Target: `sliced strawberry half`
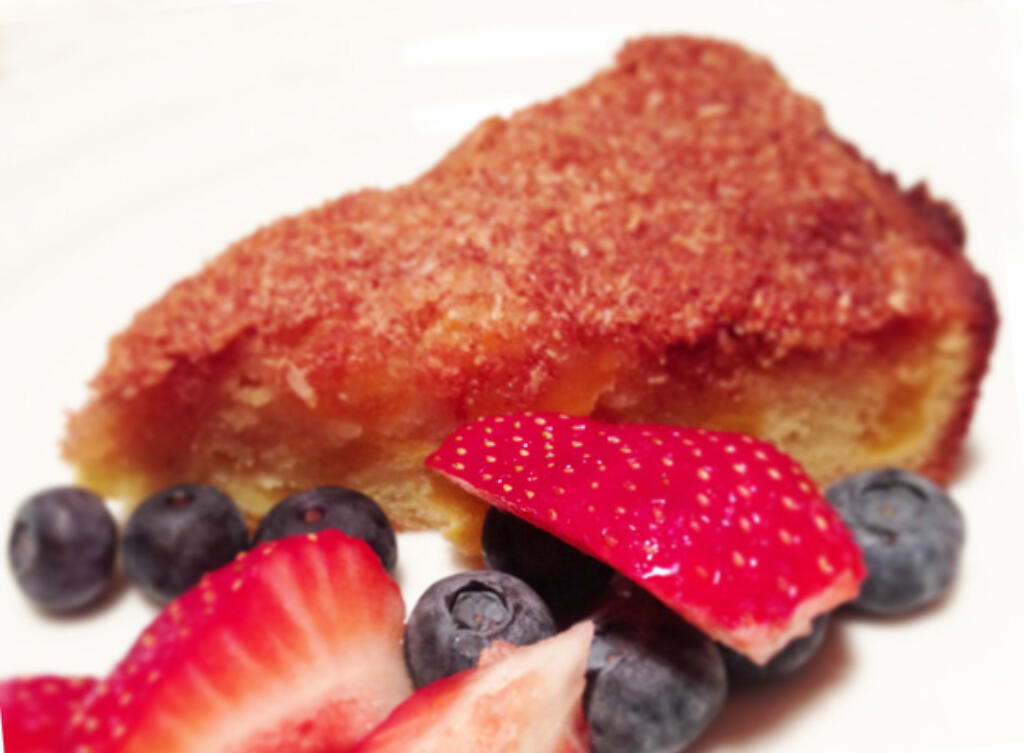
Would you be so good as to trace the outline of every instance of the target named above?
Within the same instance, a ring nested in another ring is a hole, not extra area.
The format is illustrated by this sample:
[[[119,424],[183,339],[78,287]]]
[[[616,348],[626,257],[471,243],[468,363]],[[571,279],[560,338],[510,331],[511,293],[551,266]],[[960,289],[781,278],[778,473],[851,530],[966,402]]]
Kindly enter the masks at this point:
[[[448,438],[426,463],[469,491],[559,537],[628,576],[714,638],[762,664],[795,637],[810,632],[812,618],[856,596],[865,569],[852,536],[798,463],[768,443],[740,434],[652,425],[611,425],[561,414],[523,414],[483,418],[465,425]]]
[[[286,750],[307,753],[342,753],[359,741],[411,692],[400,648],[405,609],[396,583],[386,574],[374,552],[364,543],[332,530],[263,544],[203,578],[197,586],[168,606],[149,626],[113,673],[91,694],[70,728],[64,750],[68,753],[240,753],[266,753]]]
[[[356,753],[481,753],[488,750],[506,753],[587,753],[589,749],[581,704],[585,681],[586,664],[593,632],[593,625],[586,621],[558,635],[525,647],[497,644],[482,655],[479,666],[425,686],[394,711],[392,715],[359,746]]]
[[[3,750],[7,753],[53,753],[57,748],[68,720],[78,712],[86,695],[92,691],[97,681],[92,678],[82,677],[70,678],[48,675],[13,679],[0,682],[0,716],[2,720]]]

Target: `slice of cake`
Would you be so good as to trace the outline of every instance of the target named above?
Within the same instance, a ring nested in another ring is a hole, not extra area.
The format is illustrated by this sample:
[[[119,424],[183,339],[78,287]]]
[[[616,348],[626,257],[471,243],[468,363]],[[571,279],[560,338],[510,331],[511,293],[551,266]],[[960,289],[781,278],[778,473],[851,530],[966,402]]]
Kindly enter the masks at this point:
[[[945,482],[954,467],[993,341],[997,317],[989,288],[963,255],[964,233],[955,212],[919,187],[907,192],[829,130],[818,104],[792,91],[767,61],[728,44],[685,36],[636,40],[621,50],[614,66],[565,96],[481,124],[430,172],[399,188],[356,192],[300,215],[279,220],[236,244],[141,313],[113,341],[90,402],[70,419],[65,451],[87,485],[130,501],[170,481],[203,481],[225,488],[254,517],[294,490],[329,483],[354,487],[377,498],[400,528],[442,527],[472,548],[481,505],[425,470],[423,460],[454,427],[476,415],[535,409],[594,415],[605,420],[677,423],[743,431],[766,438],[800,459],[820,483],[866,467],[895,463]]]

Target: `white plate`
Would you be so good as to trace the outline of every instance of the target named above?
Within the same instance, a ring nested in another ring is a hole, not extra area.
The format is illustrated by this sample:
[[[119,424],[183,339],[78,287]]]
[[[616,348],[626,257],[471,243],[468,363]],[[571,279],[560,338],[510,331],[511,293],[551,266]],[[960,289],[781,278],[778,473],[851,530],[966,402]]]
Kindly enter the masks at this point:
[[[132,312],[221,248],[262,223],[364,184],[387,185],[413,177],[441,155],[476,119],[558,93],[608,63],[621,39],[641,31],[691,31],[738,39],[772,57],[797,86],[823,100],[837,129],[908,182],[923,177],[961,208],[970,228],[970,254],[995,283],[1006,314],[1011,295],[1000,253],[1021,251],[1016,215],[1023,202],[1008,162],[1013,149],[1012,94],[1005,58],[1014,48],[1009,14],[978,3],[717,3],[712,5],[591,2],[573,9],[521,0],[497,16],[482,3],[398,5],[162,3],[133,4],[121,10],[61,2],[12,8],[0,34],[0,331],[5,356],[0,395],[0,527],[23,497],[41,487],[70,479],[56,452],[65,410],[82,402],[85,382],[101,362],[106,338],[125,324]],[[1024,498],[1008,333],[1004,328],[953,490],[966,511],[970,536],[961,580],[949,601],[919,617],[897,621],[842,620],[816,664],[801,676],[755,694],[735,696],[698,751],[928,751],[1005,745],[1024,741],[1019,715],[1023,625],[1020,583]],[[23,672],[102,673],[153,614],[131,590],[86,618],[56,619],[40,616],[17,593],[4,565],[0,578],[0,676]],[[402,538],[402,585],[410,600],[436,577],[453,568],[448,549],[435,535]]]

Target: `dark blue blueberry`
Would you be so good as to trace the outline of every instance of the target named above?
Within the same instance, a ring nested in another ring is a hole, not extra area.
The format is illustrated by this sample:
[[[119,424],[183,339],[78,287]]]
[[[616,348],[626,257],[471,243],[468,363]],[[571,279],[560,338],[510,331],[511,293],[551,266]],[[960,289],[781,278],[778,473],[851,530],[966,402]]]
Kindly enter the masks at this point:
[[[243,516],[230,497],[213,487],[197,484],[180,484],[157,492],[143,501],[130,517],[125,527],[122,545],[123,568],[128,578],[139,586],[153,599],[159,602],[170,601],[196,584],[203,575],[232,561],[237,554],[247,548],[248,532]]]
[[[17,583],[27,596],[44,608],[58,612],[70,611],[87,605],[106,591],[112,580],[117,544],[117,528],[114,520],[101,499],[90,491],[73,487],[61,487],[41,492],[25,501],[17,511],[9,542],[9,558]]]
[[[885,615],[904,614],[936,600],[946,592],[956,573],[964,539],[964,523],[958,508],[945,492],[926,479],[904,470],[889,468],[854,474],[838,481],[826,490],[826,496],[852,531],[863,554],[868,573],[854,606],[870,613]]]
[[[610,567],[586,555],[552,535],[511,514],[492,507],[485,517],[482,535],[483,559],[488,568],[509,573],[521,579],[534,589],[547,603],[557,617],[565,617],[572,621],[588,608],[593,606],[604,591],[613,574]]]
[[[746,657],[724,646],[720,646],[730,680],[739,682],[754,683],[777,679],[794,673],[808,663],[818,652],[823,644],[831,618],[826,614],[815,619],[812,624],[812,632],[806,636],[794,639],[788,644],[765,665],[756,664]]]
[[[678,753],[700,735],[722,708],[727,688],[726,671],[720,654],[714,643],[668,610],[642,599],[634,598],[617,603],[596,618],[597,627],[589,658],[584,708],[590,729],[592,753]]]
[[[441,678],[476,666],[481,652],[497,640],[519,645],[528,645],[555,634],[556,628],[552,615],[540,597],[522,581],[510,575],[493,570],[461,573],[445,578],[432,585],[419,600],[411,612],[405,629],[404,654],[409,673],[416,687],[421,687]]]
[[[311,533],[327,529],[335,529],[366,542],[373,549],[389,572],[393,571],[397,558],[397,546],[395,532],[383,511],[374,500],[356,491],[340,487],[325,486],[304,491],[286,498],[273,507],[260,523],[253,536],[253,545],[293,535]]]

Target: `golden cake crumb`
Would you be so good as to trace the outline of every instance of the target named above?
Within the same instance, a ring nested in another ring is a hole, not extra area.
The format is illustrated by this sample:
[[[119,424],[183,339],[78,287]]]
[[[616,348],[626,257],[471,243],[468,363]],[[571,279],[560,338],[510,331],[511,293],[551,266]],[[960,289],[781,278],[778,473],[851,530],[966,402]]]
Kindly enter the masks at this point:
[[[406,526],[437,525],[476,516],[473,502],[437,488],[421,467],[422,458],[462,420],[486,413],[548,408],[627,421],[640,418],[741,429],[769,437],[798,454],[820,481],[870,461],[901,462],[945,479],[952,467],[994,336],[995,312],[988,286],[963,257],[963,229],[954,211],[919,187],[907,192],[828,128],[819,104],[792,91],[767,60],[722,42],[684,37],[642,38],[623,47],[613,66],[564,96],[479,125],[433,169],[411,183],[387,191],[363,190],[262,228],[171,289],[111,342],[108,362],[95,379],[92,401],[71,419],[65,453],[95,485],[134,496],[170,479],[207,480],[229,487],[255,515],[280,494],[315,481],[360,484],[383,496],[390,513]],[[847,418],[837,460],[801,457],[800,445],[829,422],[799,414],[798,385],[819,412],[833,410],[826,402],[878,382],[886,394],[834,409]],[[774,420],[772,404],[793,414]],[[437,491],[441,508],[423,498]]]

